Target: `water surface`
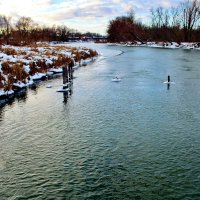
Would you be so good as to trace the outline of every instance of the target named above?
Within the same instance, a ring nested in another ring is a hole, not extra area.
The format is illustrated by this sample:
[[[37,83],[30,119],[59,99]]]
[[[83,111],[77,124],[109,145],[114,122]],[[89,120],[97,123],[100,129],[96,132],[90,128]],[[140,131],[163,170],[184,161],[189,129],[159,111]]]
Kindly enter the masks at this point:
[[[75,71],[72,95],[68,98],[67,102],[63,102],[63,95],[55,91],[61,86],[62,81],[61,77],[40,83],[40,87],[35,90],[29,90],[24,98],[18,99],[11,104],[0,108],[0,199],[135,199],[139,200],[172,199],[200,199],[200,113],[200,83],[199,52],[191,50],[174,50],[147,48],[120,47],[92,44],[75,44],[79,45],[89,45],[103,54],[97,61]],[[164,82],[169,74],[175,84],[171,84],[169,88]],[[121,77],[122,81],[117,83],[110,80],[117,75]],[[50,83],[53,88],[46,88]]]

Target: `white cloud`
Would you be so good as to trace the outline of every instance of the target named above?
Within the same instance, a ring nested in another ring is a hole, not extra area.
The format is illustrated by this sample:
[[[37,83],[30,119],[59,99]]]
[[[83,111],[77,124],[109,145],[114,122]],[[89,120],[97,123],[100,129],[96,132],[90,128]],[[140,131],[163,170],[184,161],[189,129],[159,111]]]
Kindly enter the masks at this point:
[[[170,7],[173,1],[176,2],[179,0],[157,0],[153,1],[147,0],[95,0],[91,1],[85,0],[0,0],[0,14],[8,16],[12,16],[13,20],[17,20],[21,16],[25,16],[30,17],[36,22],[50,25],[57,24],[64,24],[70,27],[75,28],[81,31],[97,31],[103,33],[105,33],[109,20],[114,18],[117,16],[125,15],[132,7],[135,11],[136,15],[137,16],[142,19],[146,19],[148,17],[148,13],[151,7],[163,6],[164,7]]]
[[[162,1],[161,6],[166,7],[167,8],[171,6],[171,1],[169,0],[164,0],[166,1]]]

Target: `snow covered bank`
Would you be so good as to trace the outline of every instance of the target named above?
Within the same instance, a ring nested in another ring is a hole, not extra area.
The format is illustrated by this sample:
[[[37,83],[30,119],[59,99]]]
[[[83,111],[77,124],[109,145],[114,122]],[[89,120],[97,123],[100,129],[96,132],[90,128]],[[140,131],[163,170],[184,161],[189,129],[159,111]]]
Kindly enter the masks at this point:
[[[71,64],[75,67],[93,61],[98,55],[96,51],[94,50],[81,47],[77,47],[77,48],[64,45],[38,44],[27,46],[14,46],[6,45],[0,46],[0,97],[7,96],[13,93],[13,88],[22,88],[26,87],[31,84],[36,80],[44,78],[48,75],[53,73],[62,72],[62,66],[67,64]]]
[[[150,47],[161,48],[178,49],[191,49],[200,50],[200,43],[185,43],[187,42],[183,43],[169,42],[148,42],[144,44],[145,43],[137,42],[123,42],[119,43],[110,44],[113,45],[123,46],[138,47],[138,46],[145,47]]]

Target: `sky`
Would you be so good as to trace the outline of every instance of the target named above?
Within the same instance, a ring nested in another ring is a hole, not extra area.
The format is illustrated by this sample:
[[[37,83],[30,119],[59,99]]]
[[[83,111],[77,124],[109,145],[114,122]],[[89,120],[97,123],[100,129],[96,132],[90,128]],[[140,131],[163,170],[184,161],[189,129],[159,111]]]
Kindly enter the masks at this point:
[[[93,32],[102,34],[106,34],[107,27],[110,20],[114,19],[118,16],[126,15],[132,8],[135,12],[136,19],[140,20],[143,22],[148,23],[150,18],[150,9],[153,7],[157,7],[161,6],[167,8],[173,6],[175,6],[181,1],[177,0],[0,0],[0,15],[11,16],[13,22],[17,21],[21,16],[27,17],[31,17],[36,23],[49,26],[56,25],[65,25],[70,28],[75,29],[81,32]]]

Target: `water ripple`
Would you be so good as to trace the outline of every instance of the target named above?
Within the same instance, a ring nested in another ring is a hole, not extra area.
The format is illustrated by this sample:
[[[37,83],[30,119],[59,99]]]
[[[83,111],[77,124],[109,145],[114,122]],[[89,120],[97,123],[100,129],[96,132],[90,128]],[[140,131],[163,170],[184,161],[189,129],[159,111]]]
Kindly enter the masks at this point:
[[[5,199],[146,199],[199,199],[200,193],[199,187],[200,183],[199,158],[200,125],[199,92],[199,83],[195,78],[200,77],[200,72],[194,59],[187,58],[187,62],[183,59],[183,67],[180,66],[181,59],[176,59],[182,52],[167,50],[162,52],[148,48],[139,48],[132,50],[124,47],[122,55],[108,58],[75,72],[78,78],[74,80],[74,90],[67,103],[63,105],[63,95],[57,93],[53,90],[47,90],[45,84],[40,86],[36,92],[28,91],[26,101],[20,101],[4,107],[0,114],[0,198]],[[166,76],[168,69],[173,73],[177,83],[168,90],[161,82]],[[118,84],[111,82],[111,77],[115,74],[123,75],[122,81]],[[120,51],[122,47],[107,47],[109,51],[116,48],[112,55]],[[51,84],[56,86],[60,85],[60,79],[54,79]],[[192,70],[186,71],[187,63],[191,65]]]

